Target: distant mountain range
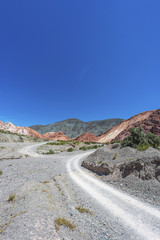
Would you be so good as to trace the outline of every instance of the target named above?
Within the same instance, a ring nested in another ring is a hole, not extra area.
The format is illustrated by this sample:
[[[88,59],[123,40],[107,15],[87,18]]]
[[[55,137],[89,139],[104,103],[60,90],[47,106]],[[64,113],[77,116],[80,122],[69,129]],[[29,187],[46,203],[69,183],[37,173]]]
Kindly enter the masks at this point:
[[[54,140],[67,140],[74,139],[78,141],[101,142],[101,143],[110,142],[114,140],[122,140],[130,134],[129,128],[136,128],[140,126],[143,128],[144,132],[151,132],[160,137],[160,109],[156,110],[148,111],[138,114],[126,120],[118,119],[109,119],[97,121],[84,122],[78,119],[69,119],[55,123],[47,125],[35,125],[30,127],[23,127],[17,126],[10,122],[6,123],[2,123],[0,120],[0,133],[9,132],[43,139]]]
[[[84,122],[78,119],[72,118],[73,119],[69,119],[62,121],[46,125],[34,125],[29,127],[42,134],[44,134],[48,132],[56,132],[61,131],[70,138],[76,138],[81,135],[87,132],[91,132],[92,133],[96,136],[100,135],[107,131],[109,129],[115,126],[123,121],[123,119],[116,118],[103,120],[98,121],[94,121]]]

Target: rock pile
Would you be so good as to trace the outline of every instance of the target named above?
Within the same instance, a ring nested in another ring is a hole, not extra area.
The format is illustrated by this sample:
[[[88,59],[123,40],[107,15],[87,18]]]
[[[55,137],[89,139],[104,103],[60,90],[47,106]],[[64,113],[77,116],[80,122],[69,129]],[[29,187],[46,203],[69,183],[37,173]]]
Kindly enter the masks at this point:
[[[147,150],[142,152],[135,149],[129,147],[121,148],[120,147],[114,148],[109,146],[105,146],[103,149],[99,149],[88,157],[88,158],[83,161],[82,166],[90,170],[91,170],[99,175],[110,175],[117,176],[117,178],[124,178],[130,175],[134,175],[134,176],[143,180],[155,179],[159,181],[160,181],[160,153],[158,150],[151,148],[147,149]]]

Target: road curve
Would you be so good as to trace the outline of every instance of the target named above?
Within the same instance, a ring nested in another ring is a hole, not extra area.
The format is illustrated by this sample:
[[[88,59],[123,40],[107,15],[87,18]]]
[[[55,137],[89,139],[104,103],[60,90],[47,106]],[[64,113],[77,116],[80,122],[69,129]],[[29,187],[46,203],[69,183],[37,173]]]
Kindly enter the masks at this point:
[[[36,152],[36,149],[41,146],[47,143],[45,142],[41,142],[43,143],[37,143],[25,146],[24,146],[17,151],[23,155],[21,156],[26,155],[28,155],[32,157],[41,157],[41,155]]]
[[[101,181],[95,177],[91,174],[90,174],[88,170],[84,170],[84,168],[80,167],[80,163],[83,157],[87,157],[90,153],[87,152],[73,157],[67,162],[66,167],[71,179],[85,191],[103,207],[104,211],[106,211],[112,215],[117,219],[126,227],[131,229],[137,237],[138,239],[153,240],[160,240],[160,211],[148,204],[144,203],[129,195],[123,192],[118,190],[112,186]]]

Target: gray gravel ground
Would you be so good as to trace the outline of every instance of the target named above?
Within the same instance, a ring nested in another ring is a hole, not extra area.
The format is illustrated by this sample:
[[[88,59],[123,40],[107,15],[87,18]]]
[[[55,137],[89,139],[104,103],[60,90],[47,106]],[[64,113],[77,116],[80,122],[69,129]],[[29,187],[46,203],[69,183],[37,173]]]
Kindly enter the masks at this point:
[[[85,163],[87,168],[92,169],[92,167],[96,174],[104,169],[108,169],[111,171],[109,174],[97,175],[100,179],[107,183],[109,183],[116,187],[116,188],[121,189],[138,198],[143,201],[150,203],[160,208],[160,181],[157,180],[155,176],[159,174],[159,169],[156,173],[155,170],[159,168],[160,160],[160,152],[152,148],[150,148],[145,151],[138,151],[135,149],[127,147],[122,149],[118,148],[111,148],[111,146],[106,146],[103,148],[99,149],[87,158],[85,160],[83,164]],[[140,162],[144,169],[139,169],[133,168],[133,172],[131,168],[132,167],[128,167],[128,176],[122,177],[121,166],[129,164],[132,162]],[[144,172],[148,178],[147,180],[143,180],[139,175],[144,176]],[[114,160],[113,157],[116,152],[118,154]],[[151,163],[156,160],[156,165]]]
[[[0,169],[3,173],[0,177],[0,232],[1,230],[0,239],[3,240],[48,240],[60,239],[87,240],[91,239],[98,240],[118,240],[139,239],[126,227],[122,225],[118,218],[114,218],[111,214],[107,212],[91,197],[77,185],[72,180],[69,176],[66,170],[66,162],[72,157],[82,153],[80,152],[74,152],[72,153],[63,153],[50,156],[39,157],[35,158],[31,157],[23,159],[0,161]],[[55,220],[60,217],[65,218],[77,227],[74,231],[64,226],[60,226],[58,232],[55,227]],[[86,213],[81,213],[75,208],[79,206],[86,208],[91,211],[92,214]],[[10,202],[8,202],[10,193],[15,194],[15,198]]]
[[[127,236],[127,231],[123,229],[120,223],[116,222],[111,216],[103,214],[103,209],[100,207],[80,189],[71,180],[66,172],[65,164],[68,159],[76,153],[66,153],[44,158],[30,158],[4,161],[0,162],[0,167],[4,173],[0,177],[1,214],[0,223],[2,232],[0,236],[0,240],[8,240],[17,239],[22,240],[37,239],[88,239],[123,239],[123,235]],[[66,227],[60,227],[59,231],[55,230],[54,222],[57,217],[62,217],[72,222],[76,227],[75,231],[70,230]],[[81,206],[90,210],[94,214],[80,213],[74,208]],[[9,203],[8,198],[11,193],[15,193],[15,199]]]

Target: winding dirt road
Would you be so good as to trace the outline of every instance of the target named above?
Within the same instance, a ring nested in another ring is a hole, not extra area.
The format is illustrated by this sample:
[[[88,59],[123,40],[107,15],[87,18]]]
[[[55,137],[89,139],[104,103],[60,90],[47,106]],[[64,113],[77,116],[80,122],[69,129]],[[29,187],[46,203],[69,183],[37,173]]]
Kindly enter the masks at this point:
[[[132,229],[139,238],[140,239],[145,239],[149,240],[153,239],[158,240],[160,239],[160,211],[154,208],[148,204],[143,203],[127,194],[122,192],[107,184],[99,180],[95,177],[91,175],[80,166],[81,158],[88,155],[88,152],[79,156],[74,157],[69,160],[67,164],[67,169],[70,176],[73,180],[77,184],[83,189],[102,206],[105,210],[110,212],[113,216],[117,218],[126,226]],[[75,171],[71,170],[75,168]]]
[[[101,181],[92,173],[81,167],[81,163],[92,151],[55,154],[52,156],[40,156],[36,154],[36,148],[45,143],[40,143],[22,147],[20,151],[33,157],[22,159],[14,159],[0,162],[0,168],[4,172],[0,177],[0,202],[1,206],[0,227],[1,232],[0,239],[5,240],[61,240],[71,239],[78,240],[160,240],[160,211],[151,205],[144,203],[112,186]],[[61,227],[57,232],[54,223],[58,217],[64,217],[73,223],[77,227],[72,231],[65,227]],[[76,210],[79,205],[89,210],[88,213],[81,213]],[[15,193],[15,200],[9,203],[7,198],[11,192]]]

